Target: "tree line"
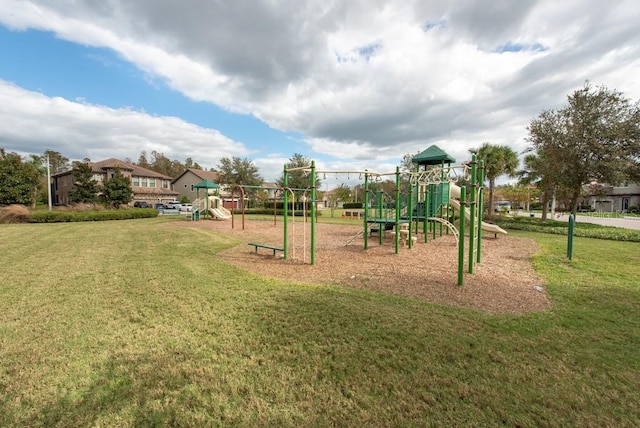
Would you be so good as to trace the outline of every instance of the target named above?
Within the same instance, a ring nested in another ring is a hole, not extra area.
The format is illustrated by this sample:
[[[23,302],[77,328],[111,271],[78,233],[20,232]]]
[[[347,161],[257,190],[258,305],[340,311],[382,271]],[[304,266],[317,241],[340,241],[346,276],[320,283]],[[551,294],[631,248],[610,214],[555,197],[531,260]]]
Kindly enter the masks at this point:
[[[495,145],[488,142],[470,150],[480,160],[484,160],[485,174],[489,189],[489,207],[493,206],[496,179],[503,175],[518,179],[521,185],[533,185],[541,194],[543,215],[546,219],[550,199],[557,198],[568,200],[571,212],[576,213],[585,186],[603,184],[618,185],[624,182],[640,182],[640,103],[629,100],[621,92],[602,86],[594,87],[587,81],[583,87],[568,96],[566,105],[562,108],[542,111],[526,128],[528,147],[523,154],[523,167],[519,169],[518,153],[506,145]],[[45,159],[48,159],[52,174],[76,168],[79,177],[87,173],[88,160],[70,163],[68,158],[57,152],[48,150],[41,155],[31,155],[26,159],[0,148],[0,204],[18,203],[28,205],[46,201],[46,172]],[[253,161],[247,158],[223,157],[215,169],[220,175],[220,184],[261,187],[264,181]],[[137,165],[171,177],[177,177],[188,168],[203,169],[189,157],[183,162],[169,159],[160,152],[152,151],[150,155],[143,151],[138,158]],[[309,171],[298,170],[290,173],[288,183],[289,188],[307,189],[310,184]],[[346,202],[352,200],[361,188],[342,185],[332,193],[332,198]],[[289,160],[288,169],[310,165],[310,159],[296,152]],[[79,188],[74,197],[85,200],[94,190],[87,179],[87,189]],[[405,154],[401,163],[402,171],[412,171],[412,154]],[[117,195],[123,184],[118,176],[115,189],[104,189]],[[258,189],[247,189],[248,197],[256,197]],[[284,188],[283,174],[276,184]],[[384,188],[394,186],[390,182],[378,184]],[[315,184],[320,187],[319,178]]]
[[[81,161],[70,162],[68,158],[58,152],[48,149],[41,155],[30,154],[26,159],[14,152],[7,153],[5,149],[0,148],[0,205],[19,204],[34,206],[38,204],[47,204],[48,195],[47,188],[47,173],[52,175],[71,170],[74,178],[74,186],[69,195],[70,203],[100,203],[116,207],[130,203],[132,195],[130,179],[124,176],[116,169],[113,176],[99,184],[94,180],[90,159],[86,158]],[[263,185],[264,181],[253,161],[247,158],[233,157],[222,157],[216,168],[208,169],[219,173],[220,184],[253,186],[257,188]],[[203,170],[202,166],[189,157],[183,162],[169,159],[160,152],[152,151],[149,156],[144,150],[140,155],[137,162],[133,162],[128,158],[124,161],[170,177],[177,177],[189,168]],[[305,188],[309,186],[309,174],[303,171],[295,171],[289,175],[289,187]],[[294,168],[308,166],[311,161],[303,155],[296,153],[289,160],[289,167]],[[258,195],[257,189],[248,189],[247,193],[250,198]],[[283,176],[277,182],[277,186],[283,186]]]

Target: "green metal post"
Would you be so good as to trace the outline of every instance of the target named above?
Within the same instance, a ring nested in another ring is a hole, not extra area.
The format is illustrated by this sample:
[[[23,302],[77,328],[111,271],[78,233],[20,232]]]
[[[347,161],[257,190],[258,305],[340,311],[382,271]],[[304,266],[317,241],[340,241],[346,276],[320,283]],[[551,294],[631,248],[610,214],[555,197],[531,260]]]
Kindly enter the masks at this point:
[[[429,206],[430,202],[430,194],[428,186],[425,186],[426,192],[425,196],[424,209],[424,220],[423,227],[425,243],[429,242],[428,241],[429,230],[428,227]]]
[[[468,272],[473,275],[475,257],[474,252],[474,242],[477,237],[476,230],[476,189],[477,185],[476,180],[477,164],[476,155],[473,153],[471,164],[471,184],[470,205],[469,244],[469,255]],[[460,222],[464,222],[464,217],[460,217]]]
[[[377,218],[381,220],[382,222],[383,211],[384,207],[383,202],[383,192],[380,190],[378,190],[377,195]],[[379,245],[382,245],[383,241],[383,224],[379,223],[378,225]]]
[[[315,265],[315,235],[316,213],[316,180],[315,165],[315,161],[311,161],[311,202],[311,226],[310,224],[311,232],[310,255],[311,265]],[[303,214],[306,216],[306,213]]]
[[[443,189],[441,185],[439,183],[437,192],[438,198],[438,206],[439,204],[438,217],[440,218],[444,218],[445,214],[444,215],[443,193]],[[443,224],[440,222],[438,222],[439,237],[442,237],[443,233]]]
[[[288,198],[289,194],[288,185],[288,175],[287,166],[285,163],[283,176],[284,200],[284,208],[283,218],[284,226],[284,241],[283,245],[284,251],[283,250],[284,260],[288,259]]]
[[[414,198],[413,185],[411,184],[411,180],[409,180],[409,189],[407,204],[407,215],[409,223],[408,232],[408,248],[412,249],[412,241],[413,209],[414,203],[413,205]],[[417,201],[417,195],[416,197],[416,203]],[[417,235],[417,230],[416,233]]]
[[[477,171],[477,180],[478,188],[477,207],[478,212],[477,216],[478,218],[477,243],[477,257],[476,261],[479,265],[481,263],[482,241],[482,228],[484,204],[484,177],[485,173],[484,160],[479,160],[479,167]]]
[[[465,222],[464,222],[466,206],[466,188],[462,186],[460,193],[460,212],[461,218],[459,230],[460,239],[459,240],[458,265],[458,286],[463,286],[464,266],[464,248]]]
[[[568,260],[572,260],[573,254],[573,242],[575,223],[575,218],[573,214],[570,214],[569,218],[568,231],[567,253]]]
[[[365,171],[364,184],[365,199],[364,218],[364,229],[363,233],[364,245],[364,250],[368,249],[368,221],[369,213],[368,215],[370,201],[369,186],[369,174]]]
[[[436,217],[437,215],[437,211],[436,206],[437,208],[438,198],[437,185],[433,184],[430,185],[432,191],[431,204],[432,204],[430,216]],[[436,237],[436,230],[437,228],[436,223],[432,222],[430,226],[431,226],[432,230],[432,237],[435,241]]]
[[[399,231],[400,211],[401,207],[400,192],[400,169],[397,165],[396,170],[396,177],[395,200],[395,254],[398,254],[399,250]]]

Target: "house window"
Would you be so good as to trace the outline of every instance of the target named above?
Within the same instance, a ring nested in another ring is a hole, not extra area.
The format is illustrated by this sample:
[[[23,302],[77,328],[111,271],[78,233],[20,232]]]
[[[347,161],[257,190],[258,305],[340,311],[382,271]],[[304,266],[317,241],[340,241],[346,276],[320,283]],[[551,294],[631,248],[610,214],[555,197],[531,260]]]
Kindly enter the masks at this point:
[[[156,187],[156,183],[155,178],[149,178],[149,187],[154,188]]]
[[[141,186],[142,187],[147,187],[147,177],[142,177]]]
[[[134,176],[133,179],[133,186],[138,187],[139,187],[139,178],[138,176]]]
[[[93,174],[93,175],[92,179],[97,182],[99,182],[103,181],[103,175],[101,174]]]
[[[195,185],[191,184],[190,188],[193,193],[194,190],[194,186]]]
[[[162,188],[167,189],[169,188],[169,181],[167,180],[162,180]]]

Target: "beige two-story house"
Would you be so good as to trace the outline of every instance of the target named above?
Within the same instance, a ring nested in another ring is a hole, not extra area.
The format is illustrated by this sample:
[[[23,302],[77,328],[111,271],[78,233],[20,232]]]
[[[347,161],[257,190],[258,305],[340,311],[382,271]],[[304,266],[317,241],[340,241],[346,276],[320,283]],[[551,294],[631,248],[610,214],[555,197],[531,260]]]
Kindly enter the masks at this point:
[[[190,201],[194,201],[199,196],[201,198],[205,196],[205,192],[201,189],[199,190],[193,187],[204,180],[208,180],[220,185],[219,180],[220,174],[215,172],[189,168],[184,171],[184,172],[174,179],[172,181],[173,190],[178,193],[177,199],[180,200],[184,197],[188,198]]]
[[[139,166],[113,158],[96,162],[89,162],[93,175],[93,179],[99,184],[113,176],[116,168],[120,169],[121,174],[130,179],[133,196],[132,204],[137,201],[144,201],[152,205],[174,200],[178,197],[178,193],[172,190],[171,185],[172,178]],[[52,175],[53,200],[56,205],[65,205],[70,203],[68,194],[73,190],[74,182],[73,171],[69,170]]]

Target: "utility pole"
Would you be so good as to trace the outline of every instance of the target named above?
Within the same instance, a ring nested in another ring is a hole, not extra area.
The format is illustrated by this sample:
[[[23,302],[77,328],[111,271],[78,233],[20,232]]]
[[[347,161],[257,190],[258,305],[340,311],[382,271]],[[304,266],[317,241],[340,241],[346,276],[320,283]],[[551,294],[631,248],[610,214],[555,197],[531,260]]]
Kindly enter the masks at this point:
[[[50,160],[48,152],[47,154],[46,160],[47,162],[47,183],[48,203],[48,210],[51,211],[52,209],[52,205],[51,184],[51,179],[50,164]]]

